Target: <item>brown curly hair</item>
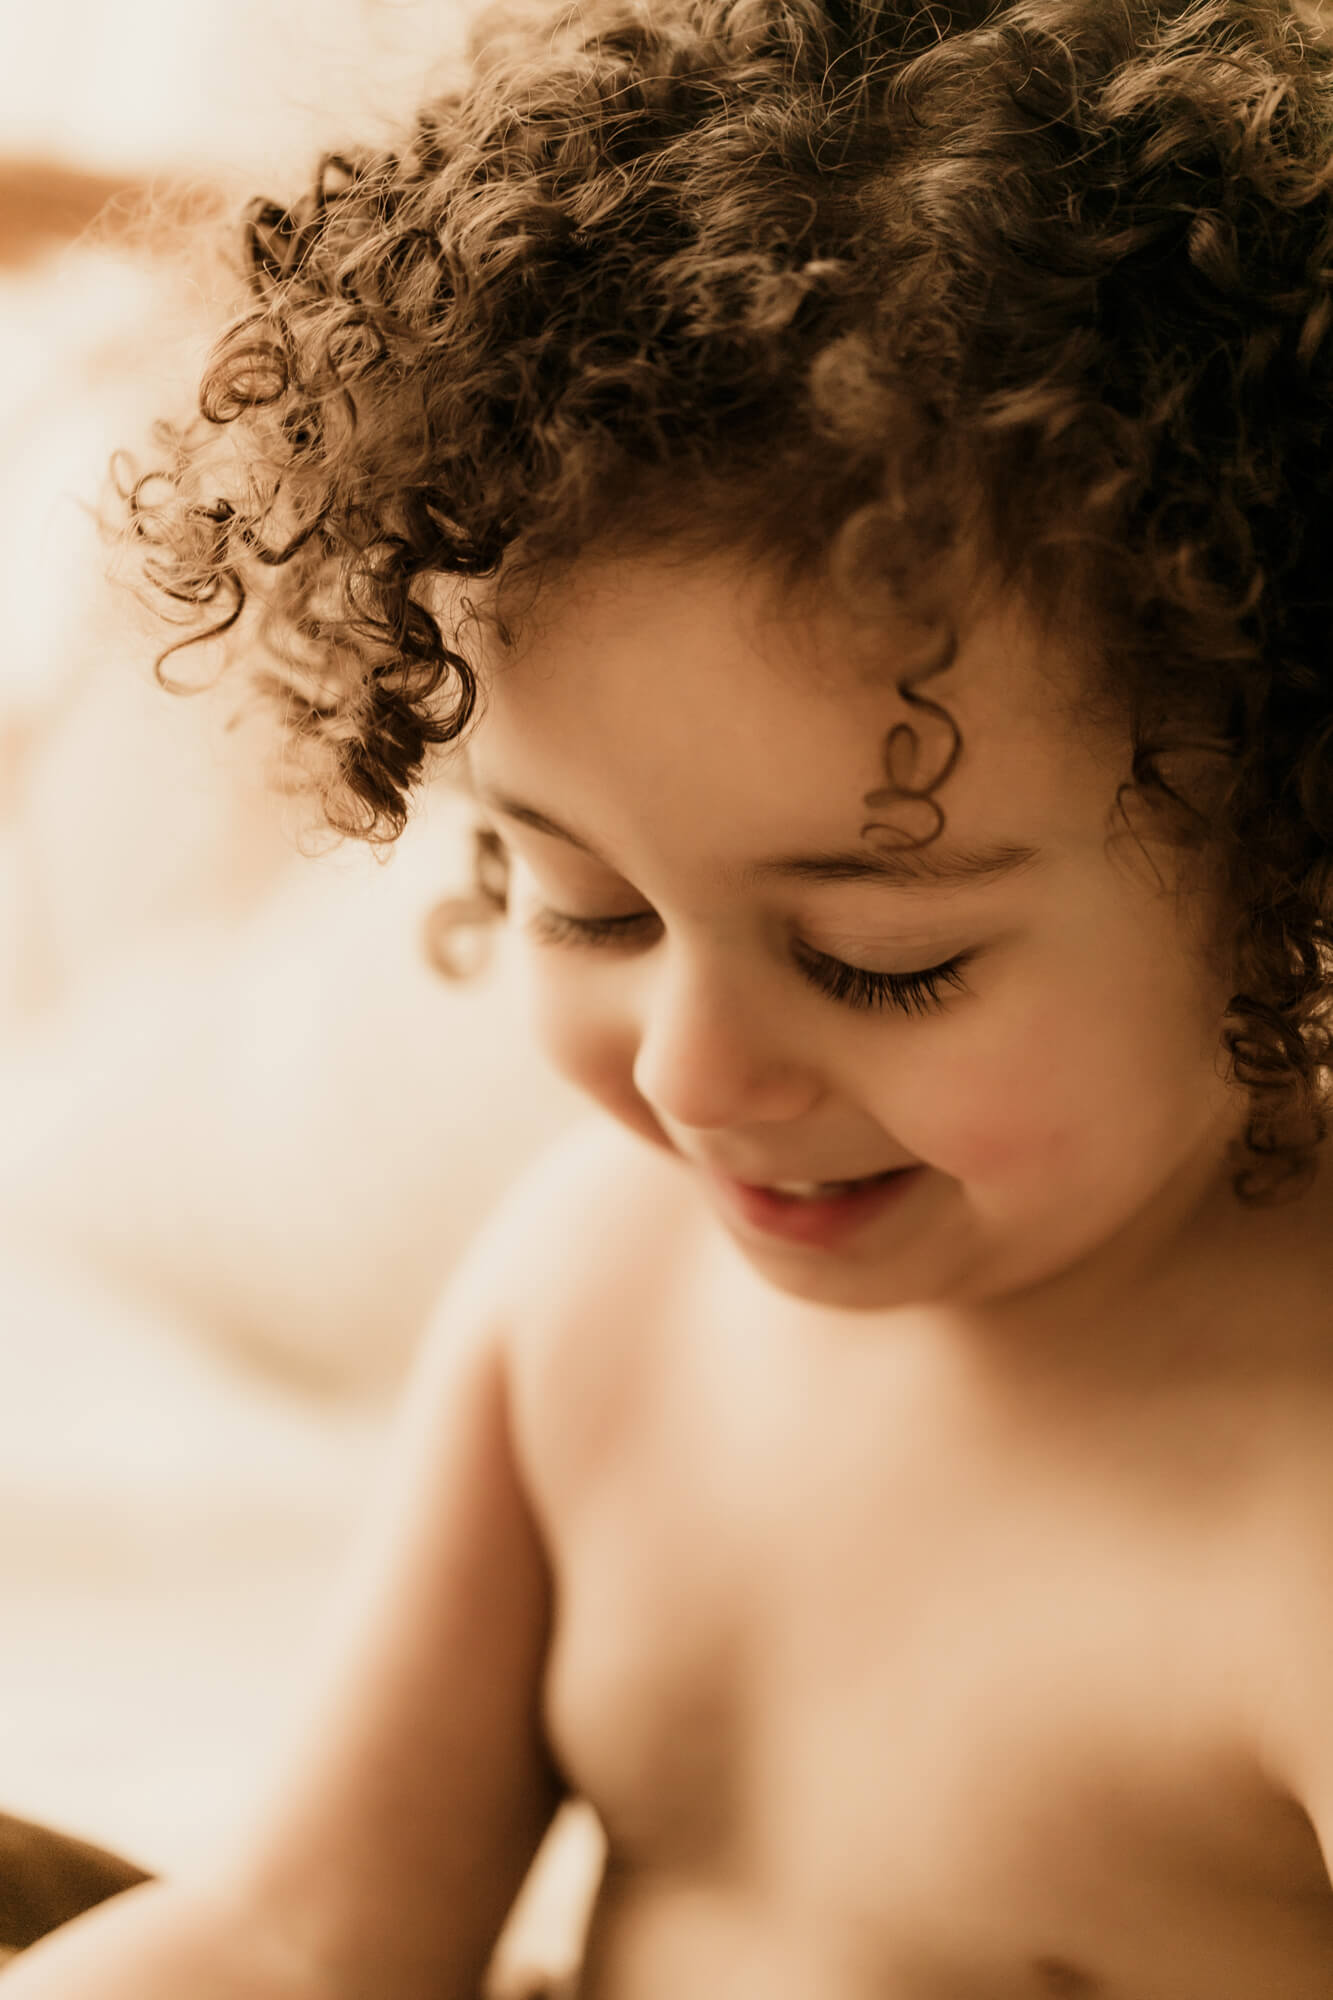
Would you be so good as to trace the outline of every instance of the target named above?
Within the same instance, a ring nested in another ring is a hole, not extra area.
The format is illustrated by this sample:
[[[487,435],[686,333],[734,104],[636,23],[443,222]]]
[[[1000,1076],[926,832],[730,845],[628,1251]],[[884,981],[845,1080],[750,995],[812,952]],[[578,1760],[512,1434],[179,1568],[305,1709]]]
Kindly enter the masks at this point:
[[[726,546],[835,581],[864,608],[881,588],[930,608],[931,579],[964,543],[1052,619],[1078,607],[1099,633],[1099,682],[1132,727],[1131,796],[1217,863],[1230,916],[1225,961],[1236,990],[1222,1039],[1252,1111],[1234,1182],[1243,1201],[1301,1191],[1312,1174],[1330,1056],[1328,919],[1333,798],[1333,566],[1327,549],[1333,472],[1333,58],[1295,0],[593,0],[565,8],[513,5],[482,18],[467,83],[428,105],[400,148],[330,156],[296,204],[255,203],[247,221],[249,307],[216,346],[195,420],[126,497],[152,576],[196,634],[253,622],[262,683],[278,695],[334,826],[376,840],[396,836],[430,754],[465,734],[478,684],[463,647],[469,619],[497,619],[519,578],[533,588],[606,538]],[[503,905],[503,871],[483,842],[482,901]],[[460,610],[442,628],[440,577]]]

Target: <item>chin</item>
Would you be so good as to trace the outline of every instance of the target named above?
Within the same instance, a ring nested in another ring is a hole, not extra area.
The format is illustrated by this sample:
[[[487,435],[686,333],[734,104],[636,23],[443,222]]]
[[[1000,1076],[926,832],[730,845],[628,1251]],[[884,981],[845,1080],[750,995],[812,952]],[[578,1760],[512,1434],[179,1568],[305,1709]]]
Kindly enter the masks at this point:
[[[810,1304],[855,1313],[887,1312],[933,1302],[935,1294],[919,1285],[903,1283],[902,1275],[830,1257],[821,1262],[762,1251],[751,1243],[732,1238],[735,1249],[760,1279],[784,1295]]]

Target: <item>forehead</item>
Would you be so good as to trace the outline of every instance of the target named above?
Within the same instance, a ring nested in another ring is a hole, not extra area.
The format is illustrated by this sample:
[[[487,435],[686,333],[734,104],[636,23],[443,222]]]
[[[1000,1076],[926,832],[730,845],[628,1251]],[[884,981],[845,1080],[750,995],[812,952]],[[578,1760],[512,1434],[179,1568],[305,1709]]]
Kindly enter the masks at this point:
[[[481,666],[485,701],[470,753],[478,782],[549,808],[631,810],[643,821],[666,809],[705,839],[724,817],[738,836],[769,847],[785,818],[808,834],[854,835],[866,818],[862,800],[885,786],[884,745],[891,730],[908,723],[919,737],[915,783],[943,769],[953,740],[948,723],[904,699],[897,683],[911,683],[940,648],[940,628],[857,619],[827,596],[781,590],[770,577],[732,561],[628,559],[585,564],[533,606],[512,646],[490,642]],[[1010,601],[975,608],[960,627],[956,657],[918,691],[945,709],[960,731],[963,751],[941,796],[952,836],[1076,839],[1103,832],[1108,795],[1119,775],[1118,749],[1080,718],[1078,660]]]

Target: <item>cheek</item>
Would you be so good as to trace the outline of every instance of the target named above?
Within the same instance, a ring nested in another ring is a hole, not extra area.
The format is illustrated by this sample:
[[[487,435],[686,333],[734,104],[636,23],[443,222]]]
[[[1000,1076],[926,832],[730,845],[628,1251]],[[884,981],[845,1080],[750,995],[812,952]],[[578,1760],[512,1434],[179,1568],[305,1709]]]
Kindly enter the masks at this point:
[[[897,1136],[940,1170],[965,1183],[999,1186],[1011,1190],[1072,1172],[1092,1133],[1102,1126],[1085,1050],[1071,1039],[1068,1020],[1013,1023],[1007,1033],[942,1037],[928,1060],[912,1067],[898,1092]]]
[[[1213,1045],[1200,1046],[1196,1023],[1176,999],[1176,1017],[1150,992],[1137,1005],[1121,981],[1113,996],[1083,994],[1063,1005],[1034,1006],[955,1038],[943,1038],[906,1081],[899,1132],[903,1142],[961,1181],[994,1188],[1001,1199],[1055,1186],[1083,1191],[1131,1176],[1146,1162],[1165,1158],[1198,1118],[1203,1100],[1213,1094]]]
[[[595,978],[579,977],[578,968],[560,962],[552,951],[525,948],[524,964],[529,1016],[536,1037],[548,1060],[570,1081],[597,1096],[609,1081],[633,1066],[635,1041],[630,1023],[606,1003]]]
[[[638,1049],[638,1030],[626,1010],[611,1005],[596,979],[579,975],[578,967],[551,963],[552,953],[525,952],[525,980],[529,1018],[539,1047],[557,1072],[624,1125],[655,1142],[665,1143],[661,1128],[634,1086],[633,1071]]]

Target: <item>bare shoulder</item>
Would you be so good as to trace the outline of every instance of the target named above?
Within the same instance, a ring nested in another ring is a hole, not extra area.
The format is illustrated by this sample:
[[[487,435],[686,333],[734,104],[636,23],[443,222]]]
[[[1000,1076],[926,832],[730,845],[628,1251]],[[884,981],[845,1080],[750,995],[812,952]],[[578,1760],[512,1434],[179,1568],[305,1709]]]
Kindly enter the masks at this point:
[[[491,1289],[495,1310],[508,1326],[516,1364],[539,1342],[628,1278],[640,1286],[674,1262],[690,1232],[698,1227],[699,1207],[686,1175],[672,1156],[621,1130],[605,1117],[584,1119],[541,1153],[515,1183],[480,1236],[469,1261],[473,1281]]]
[[[555,1609],[552,1523],[569,1517],[551,1502],[553,1456],[570,1453],[574,1418],[590,1406],[580,1387],[615,1374],[584,1351],[626,1318],[601,1302],[601,1273],[652,1255],[654,1213],[676,1193],[675,1179],[614,1134],[580,1126],[523,1175],[453,1275],[429,1327],[386,1459],[383,1490],[352,1560],[324,1691],[312,1697],[310,1729],[235,1861],[229,1893],[251,1927],[315,1966],[330,1991],[476,1994],[499,1931],[566,1789],[545,1732],[541,1702]]]
[[[539,1518],[552,1534],[574,1488],[634,1433],[633,1409],[652,1370],[661,1364],[703,1228],[703,1211],[687,1174],[672,1156],[598,1118],[581,1123],[540,1156],[516,1184],[477,1247],[476,1269],[492,1293],[492,1318],[502,1323],[516,1454]]]

